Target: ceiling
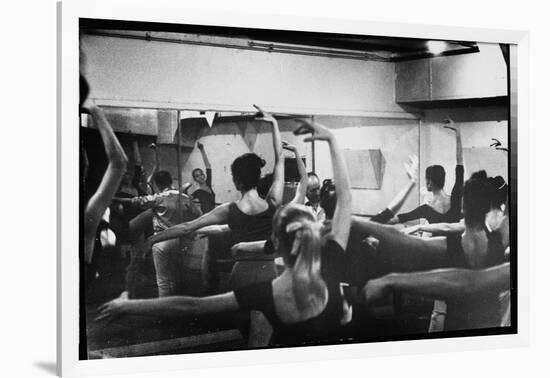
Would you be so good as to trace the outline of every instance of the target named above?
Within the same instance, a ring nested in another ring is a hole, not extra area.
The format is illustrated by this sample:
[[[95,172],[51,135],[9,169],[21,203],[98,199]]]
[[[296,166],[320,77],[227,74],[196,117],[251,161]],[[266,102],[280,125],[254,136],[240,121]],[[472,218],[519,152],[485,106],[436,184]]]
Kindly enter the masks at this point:
[[[353,59],[388,61],[405,61],[436,56],[428,47],[429,40],[412,38],[396,38],[373,36],[279,30],[240,28],[230,27],[125,21],[94,19],[80,19],[81,32],[89,34],[117,36],[123,38],[129,36],[132,32],[143,32],[141,39],[155,40],[159,41],[185,43],[183,39],[173,39],[162,37],[158,37],[159,33],[174,33],[206,37],[220,37],[247,42],[236,47],[249,49],[310,55],[329,56]],[[477,43],[468,41],[442,41],[438,55],[453,55],[479,52]],[[131,37],[138,38],[137,34],[133,33]]]

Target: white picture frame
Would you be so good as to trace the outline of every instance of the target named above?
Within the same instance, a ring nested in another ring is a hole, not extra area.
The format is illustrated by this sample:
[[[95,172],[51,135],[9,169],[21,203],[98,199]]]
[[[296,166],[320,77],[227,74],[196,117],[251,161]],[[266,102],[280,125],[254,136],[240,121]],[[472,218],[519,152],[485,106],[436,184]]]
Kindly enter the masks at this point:
[[[223,367],[280,362],[286,363],[316,360],[339,360],[354,358],[448,351],[461,351],[523,346],[527,344],[529,331],[529,286],[528,273],[529,249],[527,243],[527,207],[520,204],[523,199],[518,198],[518,238],[522,250],[517,259],[517,285],[520,289],[517,298],[517,334],[461,338],[421,340],[295,348],[209,353],[83,361],[78,361],[78,304],[78,247],[79,171],[78,112],[78,18],[104,18],[124,20],[197,24],[329,32],[437,39],[470,40],[493,43],[505,43],[517,46],[517,140],[526,140],[528,131],[527,88],[529,41],[528,32],[515,31],[403,24],[258,14],[250,15],[243,12],[213,12],[186,8],[173,2],[132,1],[130,7],[128,2],[114,0],[107,2],[64,2],[58,4],[58,41],[61,47],[59,57],[60,83],[58,87],[59,110],[58,115],[58,202],[58,243],[57,280],[58,294],[57,339],[58,375],[72,376],[171,371],[204,367]],[[518,193],[526,193],[527,169],[517,169]],[[528,165],[525,144],[517,143],[518,167]]]

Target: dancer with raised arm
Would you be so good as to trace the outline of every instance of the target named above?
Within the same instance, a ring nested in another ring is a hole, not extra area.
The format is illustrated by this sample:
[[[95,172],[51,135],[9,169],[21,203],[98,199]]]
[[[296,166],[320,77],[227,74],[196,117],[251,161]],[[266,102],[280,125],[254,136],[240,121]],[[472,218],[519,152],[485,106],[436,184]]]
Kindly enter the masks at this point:
[[[201,168],[196,168],[192,170],[193,183],[185,188],[185,192],[191,195],[195,199],[199,201],[204,215],[214,209],[215,205],[215,194],[212,188],[212,170],[210,162],[206,153],[204,145],[198,142],[197,146],[200,152],[204,162],[206,170],[206,174]]]
[[[462,141],[460,129],[449,117],[445,121],[447,125],[443,127],[453,131],[456,136],[456,157],[455,182],[450,197],[444,192],[445,174],[444,168],[438,165],[429,166],[426,170],[426,183],[428,191],[433,192],[433,197],[430,203],[420,206],[410,212],[397,215],[397,219],[391,223],[397,222],[402,223],[422,218],[425,219],[430,223],[440,223],[445,222],[450,223],[454,223],[459,221],[461,217],[462,193],[464,182],[464,170]]]
[[[304,204],[306,197],[308,182],[308,177],[304,163],[297,147],[283,140],[283,149],[293,152],[297,163],[298,172],[300,177],[300,180],[296,189],[296,193],[294,197],[291,202],[299,204]]]
[[[335,176],[337,194],[340,199],[335,209],[334,220],[330,235],[326,238],[322,238],[321,226],[305,206],[296,204],[290,204],[278,210],[273,220],[273,229],[272,240],[278,253],[285,259],[285,271],[272,281],[254,284],[234,291],[214,296],[200,298],[188,297],[172,297],[148,300],[130,300],[119,298],[100,307],[98,319],[111,319],[126,314],[145,314],[153,316],[186,316],[244,310],[259,310],[266,316],[273,328],[271,345],[299,345],[340,340],[341,328],[346,318],[337,267],[342,257],[348,238],[351,219],[351,193],[345,162],[333,134],[326,128],[318,124],[308,123],[307,128],[313,135],[305,140],[326,141],[329,145]]]
[[[87,109],[99,132],[103,142],[108,161],[108,165],[100,184],[97,190],[87,202],[84,213],[84,259],[87,264],[91,264],[96,244],[96,234],[97,228],[105,212],[111,203],[112,199],[119,187],[127,168],[128,160],[120,144],[102,110],[98,107],[90,100],[82,107]]]
[[[281,158],[282,146],[279,128],[276,118],[257,107],[259,112],[257,120],[267,122],[272,126],[273,146],[275,157],[274,179],[266,200],[259,197],[257,187],[261,174],[261,168],[265,165],[265,161],[253,153],[244,154],[235,159],[231,165],[231,169],[235,186],[241,193],[241,198],[237,201],[223,204],[195,220],[174,226],[148,239],[148,245],[152,245],[158,242],[188,235],[206,226],[227,224],[231,230],[235,242],[263,240],[267,239],[271,231],[271,221],[277,207],[281,205],[284,185],[284,165]]]

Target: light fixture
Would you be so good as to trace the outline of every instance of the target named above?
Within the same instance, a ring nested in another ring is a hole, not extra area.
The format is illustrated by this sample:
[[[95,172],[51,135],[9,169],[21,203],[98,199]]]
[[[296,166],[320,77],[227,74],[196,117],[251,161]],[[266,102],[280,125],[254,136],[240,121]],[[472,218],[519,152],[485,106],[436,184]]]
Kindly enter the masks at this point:
[[[446,51],[448,46],[446,42],[442,41],[429,41],[428,40],[427,45],[428,50],[431,54],[438,55]]]

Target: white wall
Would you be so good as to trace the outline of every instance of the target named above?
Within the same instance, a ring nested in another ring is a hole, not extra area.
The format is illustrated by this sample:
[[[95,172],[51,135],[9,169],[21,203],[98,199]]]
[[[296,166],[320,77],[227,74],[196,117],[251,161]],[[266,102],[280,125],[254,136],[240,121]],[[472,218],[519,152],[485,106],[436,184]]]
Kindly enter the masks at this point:
[[[211,164],[213,173],[212,186],[216,194],[216,202],[222,202],[233,201],[239,199],[239,194],[232,181],[230,166],[233,160],[244,153],[255,152],[266,161],[266,165],[262,170],[262,174],[272,173],[274,163],[274,156],[270,126],[260,122],[245,122],[247,137],[255,141],[251,150],[242,135],[240,125],[234,122],[216,123],[212,128],[202,128],[199,134],[198,141],[204,144],[206,153]],[[182,178],[183,183],[192,181],[192,170],[196,168],[206,169],[199,148],[181,148]],[[310,144],[302,142],[303,137],[297,137],[292,133],[293,121],[280,121],[280,126],[282,139],[297,146],[301,155],[306,157],[306,166],[311,170],[311,153]],[[169,171],[173,177],[175,187],[177,187],[177,145],[159,145],[161,164],[160,169]],[[140,151],[143,161],[143,165],[147,172],[151,172],[153,167],[153,154],[148,145],[152,141],[152,137],[140,139]],[[124,145],[128,156],[132,159],[132,150],[129,144]],[[290,152],[285,152],[285,156],[294,157]],[[130,161],[132,169],[134,162]]]
[[[252,109],[251,104],[255,103],[292,112],[320,113],[349,111],[404,112],[394,101],[394,65],[389,63],[306,56],[211,47],[92,36],[83,36],[82,44],[87,60],[87,75],[91,85],[91,97],[100,100],[104,103],[118,104],[126,102],[147,106],[151,104],[192,109],[207,107],[217,110],[232,109],[241,110]]]
[[[401,102],[428,101],[454,99],[488,98],[507,95],[507,67],[500,46],[496,44],[478,43],[479,52],[449,56],[437,56],[423,59],[407,61],[396,63],[396,101]]]
[[[434,109],[425,109],[420,123],[412,121],[354,117],[315,117],[316,120],[332,128],[342,149],[380,149],[386,162],[381,188],[377,190],[367,189],[353,189],[353,213],[372,215],[382,210],[407,182],[407,177],[402,166],[411,154],[419,155],[420,161],[419,173],[420,183],[411,193],[402,208],[402,212],[411,210],[421,203],[427,193],[425,189],[425,170],[427,166],[435,164],[442,165],[446,171],[446,180],[445,189],[450,195],[455,179],[456,153],[455,133],[443,128],[443,120],[449,115],[461,130],[463,142],[465,165],[465,180],[477,169],[486,169],[489,176],[500,175],[508,181],[508,165],[506,152],[489,149],[491,138],[496,138],[502,142],[503,146],[508,146],[507,109],[502,106],[472,106]],[[333,177],[328,149],[325,144],[317,143],[315,148],[316,170],[321,179]],[[364,169],[373,169],[369,165]]]
[[[368,215],[373,215],[384,209],[395,195],[407,184],[408,180],[403,164],[407,161],[410,155],[419,155],[419,134],[417,121],[355,117],[336,117],[316,116],[315,120],[333,129],[335,135],[338,141],[340,148],[361,150],[374,149],[380,149],[385,162],[385,168],[380,189],[352,189],[353,201],[353,213]],[[315,148],[316,172],[321,180],[333,177],[329,151],[326,144],[317,142]],[[403,206],[403,210],[412,209],[418,205],[418,186],[411,193]],[[364,169],[369,170],[373,167],[365,164]]]
[[[478,43],[479,53],[431,58],[431,99],[443,99],[474,98],[503,96],[507,95],[507,67],[500,46],[496,44]]]
[[[334,128],[342,148],[358,149],[381,148],[386,164],[381,190],[354,190],[354,213],[373,214],[381,210],[406,183],[407,178],[403,170],[403,164],[411,154],[420,155],[420,184],[424,187],[424,168],[432,164],[442,164],[447,171],[446,190],[450,192],[454,181],[455,151],[453,135],[449,131],[440,129],[444,115],[450,115],[462,129],[464,147],[488,147],[491,137],[495,137],[507,144],[506,109],[493,106],[431,110],[425,110],[420,129],[414,119],[388,119],[384,114],[411,116],[394,102],[395,72],[393,63],[374,62],[262,52],[92,36],[84,36],[82,40],[87,59],[87,73],[92,89],[91,96],[105,104],[131,104],[135,106],[223,110],[231,109],[252,110],[252,103],[290,113],[321,114],[340,114],[371,113],[372,117],[342,117],[316,116],[317,120]],[[250,150],[242,136],[238,125],[233,123],[203,130],[198,139],[204,143],[211,158],[214,172],[213,185],[218,201],[235,200],[238,196],[231,181],[230,164],[234,158]],[[248,129],[248,133],[256,133],[257,139],[253,150],[264,156],[268,163],[266,172],[270,171],[273,163],[271,139],[266,126]],[[316,151],[316,169],[321,178],[333,177],[327,147],[320,144]],[[197,149],[183,152],[183,181],[190,179],[192,168],[204,166]],[[291,142],[297,142],[308,159],[309,171],[311,167],[311,150],[293,135],[289,124],[282,135]],[[414,208],[419,202],[418,187],[404,204],[403,211]],[[172,172],[176,163],[168,159],[174,153],[167,150],[167,164]],[[488,173],[506,176],[505,158],[501,169]],[[144,151],[146,162],[148,151]]]
[[[239,199],[240,195],[233,184],[230,167],[234,159],[245,153],[252,152],[256,153],[266,161],[266,165],[262,170],[262,174],[272,173],[274,165],[274,156],[271,129],[269,125],[259,122],[246,122],[246,136],[255,141],[251,150],[242,136],[240,127],[236,122],[219,124],[210,129],[203,129],[198,140],[205,145],[205,150],[212,165],[213,175],[212,186],[216,194],[216,202],[233,201]],[[302,142],[303,138],[294,136],[291,131],[294,126],[294,122],[281,120],[280,125],[282,139],[297,146],[302,156],[306,156],[306,166],[311,167],[311,157],[309,145]],[[199,149],[195,148],[184,156],[185,162],[182,167],[184,177],[183,181],[192,181],[191,173],[194,168],[205,168]],[[294,156],[289,152],[285,152],[285,156]]]

